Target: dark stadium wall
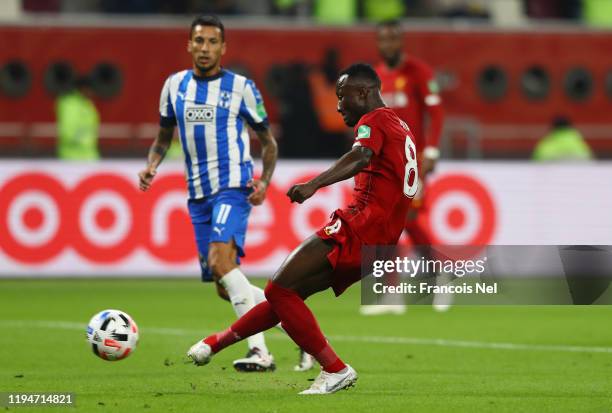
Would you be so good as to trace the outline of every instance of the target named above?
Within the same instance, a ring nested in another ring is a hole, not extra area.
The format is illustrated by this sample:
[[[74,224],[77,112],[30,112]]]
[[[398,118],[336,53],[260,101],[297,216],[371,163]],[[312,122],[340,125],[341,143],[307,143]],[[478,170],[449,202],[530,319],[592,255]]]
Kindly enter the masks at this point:
[[[603,32],[559,32],[411,31],[406,36],[406,51],[420,57],[435,67],[441,81],[447,114],[451,116],[468,116],[481,122],[485,127],[499,125],[547,125],[554,115],[562,113],[589,125],[609,125],[612,108],[612,34]],[[10,98],[0,92],[0,122],[53,122],[53,98],[45,89],[43,82],[45,71],[51,63],[59,61],[69,62],[77,73],[86,73],[102,61],[115,64],[122,74],[123,86],[118,96],[97,101],[103,122],[136,124],[155,123],[160,89],[167,75],[190,66],[189,56],[186,51],[187,32],[182,29],[113,28],[1,27],[0,34],[3,45],[0,49],[0,67],[15,60],[24,62],[32,73],[32,87],[24,97]],[[312,66],[320,63],[327,48],[337,48],[340,52],[340,63],[345,65],[358,60],[375,62],[377,58],[374,32],[366,30],[262,30],[233,28],[227,32],[228,51],[224,61],[226,66],[246,69],[262,89],[272,121],[278,118],[277,102],[271,95],[265,79],[272,67],[298,61]]]

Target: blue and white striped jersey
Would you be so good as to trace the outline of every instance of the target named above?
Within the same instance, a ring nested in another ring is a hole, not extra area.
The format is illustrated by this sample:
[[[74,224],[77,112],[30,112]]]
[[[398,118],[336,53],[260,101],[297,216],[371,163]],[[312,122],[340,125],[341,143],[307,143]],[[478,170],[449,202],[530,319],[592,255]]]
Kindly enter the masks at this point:
[[[185,158],[186,174],[190,199],[199,199],[216,193],[224,188],[244,188],[253,175],[253,162],[250,154],[249,137],[245,122],[255,130],[264,130],[269,126],[262,97],[253,81],[227,70],[222,70],[218,75],[204,78],[196,76],[191,69],[170,75],[165,82],[160,96],[160,125],[165,127],[177,125]]]

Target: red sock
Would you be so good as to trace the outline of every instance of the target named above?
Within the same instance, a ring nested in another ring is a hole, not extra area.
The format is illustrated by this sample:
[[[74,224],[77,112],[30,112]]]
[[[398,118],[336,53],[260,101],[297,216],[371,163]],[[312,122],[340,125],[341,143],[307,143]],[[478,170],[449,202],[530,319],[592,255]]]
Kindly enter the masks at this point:
[[[338,357],[323,335],[314,316],[299,295],[293,290],[281,287],[270,281],[265,290],[266,297],[272,308],[281,321],[283,327],[296,344],[305,351],[315,357],[325,371],[335,373],[347,367],[342,360]]]
[[[242,338],[245,338],[250,336],[267,330],[277,325],[280,321],[280,320],[273,310],[272,307],[268,301],[263,301],[257,305],[232,324],[231,329],[233,331]]]
[[[277,325],[280,321],[267,301],[264,301],[254,307],[239,319],[229,328],[223,331],[207,337],[203,340],[206,344],[210,345],[213,353],[217,353],[226,347],[252,335],[269,329]]]
[[[214,353],[218,352],[224,348],[236,342],[241,340],[241,337],[232,331],[231,328],[227,328],[227,329],[221,332],[216,333],[205,338],[203,342],[209,345]]]

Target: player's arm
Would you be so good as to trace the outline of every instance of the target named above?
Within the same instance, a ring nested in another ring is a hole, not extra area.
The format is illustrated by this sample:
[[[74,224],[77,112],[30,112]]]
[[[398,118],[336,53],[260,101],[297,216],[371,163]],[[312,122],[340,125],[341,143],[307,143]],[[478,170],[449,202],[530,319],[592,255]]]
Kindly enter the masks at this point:
[[[352,150],[345,154],[328,169],[307,183],[299,184],[292,186],[287,193],[292,202],[296,202],[301,203],[312,196],[317,190],[323,187],[345,180],[354,176],[369,164],[373,153],[371,149],[363,146],[355,145]]]
[[[157,137],[154,141],[149,150],[147,165],[139,174],[139,188],[144,191],[148,190],[156,173],[157,168],[163,160],[171,144],[174,133],[175,126],[161,126]]]
[[[276,142],[270,130],[268,119],[262,95],[261,94],[252,80],[247,80],[243,92],[243,103],[240,109],[240,114],[246,121],[256,134],[262,146],[262,157],[263,169],[261,179],[253,179],[248,185],[254,189],[247,200],[253,205],[261,205],[265,199],[266,191],[274,171],[276,163],[278,151]]]
[[[433,71],[428,67],[424,66],[421,70],[421,79],[419,83],[420,93],[422,97],[427,118],[430,120],[425,132],[425,147],[423,151],[423,165],[420,169],[424,175],[432,171],[439,157],[439,141],[442,131],[444,115],[441,99],[439,93],[439,87],[435,79]]]
[[[251,181],[250,186],[255,190],[248,197],[249,202],[253,205],[258,205],[262,204],[265,198],[267,188],[271,180],[275,168],[278,155],[278,149],[276,141],[269,128],[266,128],[262,130],[256,130],[256,135],[261,143],[262,151],[262,157],[263,169],[261,177]]]
[[[160,127],[157,137],[151,146],[148,155],[148,160],[146,168],[139,172],[139,188],[143,191],[147,191],[150,187],[158,166],[163,160],[171,144],[177,122],[170,96],[170,86],[172,75],[166,79],[162,88],[159,105]]]

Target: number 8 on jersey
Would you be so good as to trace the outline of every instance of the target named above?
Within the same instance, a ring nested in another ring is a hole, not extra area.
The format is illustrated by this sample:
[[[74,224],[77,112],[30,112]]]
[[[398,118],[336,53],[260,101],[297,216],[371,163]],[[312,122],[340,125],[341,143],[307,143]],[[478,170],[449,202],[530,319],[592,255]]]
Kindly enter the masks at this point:
[[[411,138],[408,134],[405,140],[405,152],[407,161],[405,166],[404,185],[403,193],[408,197],[412,198],[417,194],[419,184],[418,170],[415,146]]]

